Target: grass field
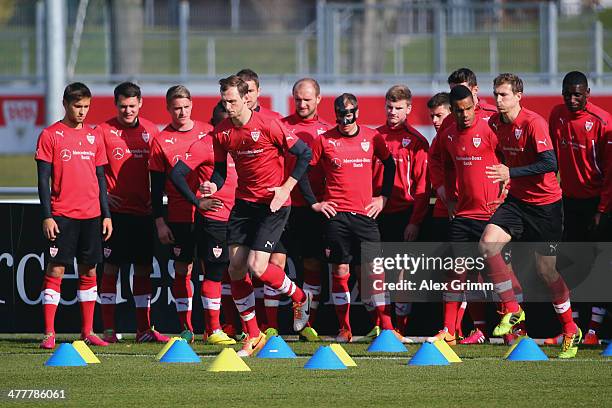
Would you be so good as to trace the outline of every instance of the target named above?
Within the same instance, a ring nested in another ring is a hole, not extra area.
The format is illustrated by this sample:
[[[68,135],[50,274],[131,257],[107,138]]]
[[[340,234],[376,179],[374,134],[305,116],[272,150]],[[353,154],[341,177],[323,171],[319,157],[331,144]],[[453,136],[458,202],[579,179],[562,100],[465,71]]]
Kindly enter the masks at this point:
[[[507,407],[610,406],[612,402],[612,358],[605,359],[599,355],[601,348],[581,349],[576,360],[553,360],[546,362],[510,362],[502,360],[507,348],[500,345],[458,346],[455,349],[464,362],[442,367],[414,367],[405,365],[419,345],[409,345],[409,353],[385,355],[367,353],[365,344],[346,344],[346,349],[355,359],[358,366],[342,371],[314,371],[303,369],[305,362],[320,344],[288,343],[298,355],[298,359],[282,360],[247,359],[251,372],[229,373],[214,373],[205,371],[220,348],[196,342],[194,349],[202,358],[202,364],[164,364],[156,362],[154,357],[161,347],[150,344],[134,344],[132,340],[102,349],[94,349],[102,363],[78,368],[48,367],[43,365],[50,353],[37,348],[39,339],[36,335],[3,335],[0,339],[0,406],[22,406],[9,403],[4,395],[11,389],[65,389],[66,400],[61,401],[61,406],[206,406],[219,407],[236,406],[295,407],[340,406],[362,407],[381,406],[429,407],[434,406],[478,407],[483,406]],[[550,357],[556,356],[557,348],[543,347]],[[72,341],[75,336],[60,336],[59,340]],[[60,405],[47,400],[46,406]]]

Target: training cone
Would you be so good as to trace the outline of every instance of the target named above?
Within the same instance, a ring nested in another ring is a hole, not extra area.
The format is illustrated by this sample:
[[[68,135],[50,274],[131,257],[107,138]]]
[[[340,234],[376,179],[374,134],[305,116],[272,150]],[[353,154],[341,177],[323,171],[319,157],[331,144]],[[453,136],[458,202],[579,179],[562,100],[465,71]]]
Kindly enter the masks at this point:
[[[452,348],[447,344],[445,340],[441,339],[433,343],[436,347],[442,354],[450,363],[455,363],[462,362],[462,361]]]
[[[601,354],[603,356],[608,357],[612,357],[612,341]]]
[[[163,347],[160,351],[156,356],[156,360],[160,360],[163,356],[169,349],[173,344],[175,341],[180,340],[184,340],[180,337],[172,337]]]
[[[199,363],[202,361],[200,359],[186,341],[182,340],[174,341],[172,345],[160,359],[159,361],[163,363]]]
[[[223,349],[217,356],[207,370],[213,372],[236,371],[251,371],[248,365],[239,357],[234,349],[229,347]]]
[[[332,344],[329,346],[334,353],[335,353],[345,366],[350,367],[356,367],[357,365],[355,362],[346,351],[340,344]]]
[[[503,358],[503,359],[507,359],[508,357],[514,350],[521,341],[528,336],[521,336],[514,340],[514,341],[511,345],[508,350],[505,354]]]
[[[374,340],[369,346],[367,350],[369,352],[406,352],[407,348],[397,338],[393,330],[383,330]]]
[[[81,340],[77,340],[72,343],[73,346],[85,361],[86,363],[91,364],[96,364],[101,362],[95,355],[85,342]]]
[[[87,366],[86,362],[83,358],[73,346],[72,344],[68,343],[62,343],[59,347],[53,354],[45,363],[46,366]]]
[[[510,361],[545,361],[549,359],[544,352],[540,349],[533,339],[526,337],[518,341],[506,359]]]
[[[257,357],[260,358],[273,358],[281,359],[296,358],[297,356],[286,342],[279,336],[273,336],[269,338],[263,348],[258,352]]]
[[[320,346],[313,355],[307,362],[303,367],[307,369],[320,370],[337,370],[346,369],[346,367],[339,358],[329,346]]]
[[[408,365],[424,366],[443,365],[450,365],[449,361],[440,351],[434,344],[425,341],[417,351],[413,357],[409,360]]]

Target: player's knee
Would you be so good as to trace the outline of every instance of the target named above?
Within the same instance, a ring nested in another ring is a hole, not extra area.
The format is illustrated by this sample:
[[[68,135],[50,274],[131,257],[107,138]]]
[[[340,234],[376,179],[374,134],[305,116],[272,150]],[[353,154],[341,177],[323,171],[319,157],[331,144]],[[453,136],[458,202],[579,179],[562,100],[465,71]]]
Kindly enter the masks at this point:
[[[284,269],[286,265],[286,256],[285,254],[277,253],[273,253],[270,258],[270,259],[269,263],[273,264],[281,268],[282,269]]]
[[[248,270],[253,274],[258,277],[259,277],[264,274],[267,268],[268,264],[268,262],[264,262],[260,260],[256,259],[251,259],[253,260],[249,260],[248,266]]]
[[[237,265],[233,264],[230,263],[229,267],[228,268],[228,274],[230,278],[230,280],[239,280],[245,278],[245,277],[247,273],[247,268],[241,265]]]
[[[339,264],[334,266],[332,271],[333,275],[340,276],[344,276],[350,273],[350,268],[348,264]]]
[[[65,269],[65,266],[61,264],[49,263],[46,270],[46,275],[52,277],[59,278],[63,277]]]
[[[538,255],[536,258],[536,266],[537,272],[540,277],[544,282],[548,283],[552,283],[557,281],[560,276],[556,268],[556,257],[550,256],[542,256]]]

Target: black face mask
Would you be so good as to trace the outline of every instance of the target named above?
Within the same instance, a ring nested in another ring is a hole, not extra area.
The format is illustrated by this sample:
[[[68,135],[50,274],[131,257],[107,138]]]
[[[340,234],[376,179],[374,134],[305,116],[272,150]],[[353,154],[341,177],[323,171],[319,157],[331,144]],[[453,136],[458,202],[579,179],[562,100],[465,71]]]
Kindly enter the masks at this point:
[[[356,115],[358,108],[347,109],[343,107],[335,110],[336,116],[336,123],[340,125],[347,125],[355,123],[357,118]]]

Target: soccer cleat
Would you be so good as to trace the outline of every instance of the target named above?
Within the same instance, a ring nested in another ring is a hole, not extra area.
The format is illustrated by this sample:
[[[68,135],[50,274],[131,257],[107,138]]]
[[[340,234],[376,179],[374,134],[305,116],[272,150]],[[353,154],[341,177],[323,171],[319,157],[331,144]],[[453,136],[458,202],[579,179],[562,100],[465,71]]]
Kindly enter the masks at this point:
[[[364,340],[367,341],[373,341],[381,332],[381,330],[379,326],[375,326],[364,336]]]
[[[336,343],[348,343],[352,342],[352,334],[349,330],[343,329],[341,329],[338,334],[335,338]]]
[[[554,337],[545,339],[544,341],[544,345],[559,345],[562,343],[563,339],[563,334],[560,334]]]
[[[186,328],[179,334],[179,338],[180,337],[186,341],[188,343],[194,343],[195,339],[194,332]]]
[[[83,340],[87,345],[104,347],[109,345],[109,343],[101,339],[96,335],[92,333],[91,333],[87,335],[81,335],[81,340]]]
[[[153,342],[162,343],[166,343],[171,340],[169,337],[165,336],[154,329],[153,325],[151,328],[143,332],[137,333],[136,338],[137,343]]]
[[[272,327],[268,327],[264,332],[267,338],[280,335],[277,329]]]
[[[599,339],[596,333],[596,332],[591,329],[590,329],[584,337],[582,344],[587,345],[599,345]]]
[[[470,335],[463,339],[459,341],[459,344],[465,344],[469,345],[474,344],[483,344],[487,341],[486,337],[483,332],[479,329],[475,329],[471,331]]]
[[[116,343],[120,342],[120,341],[116,334],[115,330],[111,329],[106,329],[103,334],[102,339],[103,340],[108,343]]]
[[[55,335],[56,334],[53,333],[49,334],[45,334],[45,335],[39,346],[40,348],[45,349],[54,349],[55,347]]]
[[[577,355],[578,347],[582,339],[582,333],[581,329],[577,326],[577,333],[563,334],[563,341],[561,347],[561,351],[558,356],[558,358],[565,359],[573,358]]]
[[[413,343],[413,340],[407,337],[401,335],[401,333],[397,330],[393,330],[393,333],[398,340],[403,344],[408,344]]]
[[[520,329],[515,329],[510,333],[506,334],[503,336],[504,344],[508,346],[511,346],[515,341],[521,337],[527,337],[527,332],[522,328],[518,328]]]
[[[265,344],[267,340],[266,336],[263,332],[259,332],[261,333],[257,337],[251,338],[247,337],[244,341],[242,348],[236,353],[240,357],[249,357],[253,355],[262,348]]]
[[[237,342],[245,341],[244,340],[248,337],[247,333],[243,332],[239,333],[241,334],[235,334],[237,335],[233,337],[236,339]]]
[[[299,340],[301,341],[312,342],[316,342],[321,341],[320,336],[319,338],[318,334],[314,328],[307,326],[299,333]]]
[[[500,337],[504,335],[512,332],[513,327],[521,322],[525,321],[525,312],[520,308],[516,313],[505,313],[502,318],[499,324],[495,327],[493,331],[492,336],[496,337]]]
[[[456,339],[454,335],[449,334],[447,329],[446,328],[442,330],[441,330],[435,335],[427,338],[426,341],[430,343],[434,343],[437,341],[444,340],[447,344],[451,346],[455,346],[456,344]]]
[[[299,333],[307,325],[309,318],[312,299],[312,294],[308,292],[309,293],[305,293],[306,298],[304,302],[293,302],[294,321],[293,325],[294,331]]]
[[[225,332],[221,330],[217,330],[212,334],[206,337],[205,340],[206,344],[213,345],[232,345],[236,344],[236,341],[225,333]]]

